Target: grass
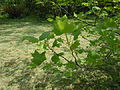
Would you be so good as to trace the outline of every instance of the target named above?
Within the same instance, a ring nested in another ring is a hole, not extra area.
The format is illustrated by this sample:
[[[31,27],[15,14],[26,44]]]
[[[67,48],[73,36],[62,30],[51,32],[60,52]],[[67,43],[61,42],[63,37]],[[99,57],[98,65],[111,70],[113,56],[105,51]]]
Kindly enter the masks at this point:
[[[34,51],[35,46],[30,44],[27,41],[23,42],[21,40],[22,37],[28,35],[36,36],[37,37],[43,32],[51,29],[51,25],[48,22],[28,17],[30,18],[18,19],[0,19],[0,78],[1,76],[0,83],[0,90],[31,90],[34,85],[31,83],[35,81],[36,80],[31,78],[33,78],[32,76],[36,77],[38,74],[33,73],[34,71],[27,68],[25,67],[27,66],[29,62],[31,57],[30,53]],[[41,72],[40,70],[37,71]]]

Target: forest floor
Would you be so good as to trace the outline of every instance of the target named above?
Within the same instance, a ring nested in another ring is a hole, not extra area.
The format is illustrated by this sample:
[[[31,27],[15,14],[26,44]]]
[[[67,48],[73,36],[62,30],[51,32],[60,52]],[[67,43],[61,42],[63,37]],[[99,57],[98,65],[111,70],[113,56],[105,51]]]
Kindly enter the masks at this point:
[[[43,32],[51,29],[51,25],[47,22],[40,20],[32,18],[25,18],[23,19],[0,19],[0,90],[35,90],[33,89],[34,85],[31,83],[35,82],[35,79],[31,79],[35,77],[35,75],[39,75],[35,73],[34,72],[33,74],[34,70],[30,70],[27,66],[30,61],[31,56],[30,52],[31,54],[35,48],[35,45],[31,44],[28,42],[27,41],[23,42],[21,40],[23,36],[33,36],[37,37]],[[38,70],[39,72],[43,72],[39,70]],[[32,72],[32,76],[31,74]],[[40,74],[42,73],[38,73]]]

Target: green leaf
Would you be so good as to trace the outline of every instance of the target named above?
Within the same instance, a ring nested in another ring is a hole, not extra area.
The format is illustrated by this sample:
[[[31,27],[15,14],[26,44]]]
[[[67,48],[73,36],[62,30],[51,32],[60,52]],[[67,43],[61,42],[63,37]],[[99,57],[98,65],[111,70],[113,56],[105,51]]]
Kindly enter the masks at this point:
[[[61,73],[61,71],[59,69],[55,68],[53,69],[53,73]]]
[[[72,35],[74,36],[74,40],[78,39],[78,37],[81,33],[80,30],[77,30],[73,32]]]
[[[57,35],[61,35],[63,33],[70,33],[74,31],[76,27],[74,23],[72,21],[70,22],[67,18],[67,16],[63,16],[62,18],[58,17],[57,16],[54,24],[54,28],[53,32]]]
[[[42,34],[39,38],[40,42],[41,41],[48,38],[50,34],[50,32],[46,32],[42,33]]]
[[[33,69],[37,67],[37,65],[35,64],[31,64],[27,66],[32,69]]]
[[[58,62],[57,65],[59,67],[61,67],[63,64],[60,62]]]
[[[53,33],[59,36],[60,35],[64,33],[60,31],[56,23],[54,23],[54,29],[52,31]]]
[[[47,46],[47,41],[45,39],[43,47],[46,51],[48,49]]]
[[[99,7],[96,6],[92,7],[93,12],[94,11],[99,10],[101,10]]]
[[[54,54],[54,57],[53,55],[51,59],[55,64],[59,62],[60,60],[58,55]]]
[[[58,38],[57,40],[58,42],[62,42],[63,44],[63,39],[62,38]]]
[[[110,26],[112,28],[116,28],[117,26],[116,22],[111,18],[105,18],[105,21],[104,23],[108,29]]]
[[[75,64],[71,62],[71,63],[64,64],[66,65],[66,68],[73,68],[71,69],[76,68],[76,65]]]
[[[86,59],[87,60],[87,64],[93,65],[93,66],[97,64],[101,64],[102,61],[98,59],[101,57],[98,55],[96,51],[89,51]]]
[[[60,42],[63,43],[63,39],[59,38],[58,39],[54,39],[56,40],[54,41],[52,47],[60,47],[61,43],[60,45]]]
[[[64,25],[64,28],[62,32],[65,33],[72,33],[76,28],[75,24],[74,23],[67,20],[65,20],[63,21]]]
[[[60,43],[56,42],[58,41],[56,39],[53,43],[52,47],[60,47]]]
[[[53,19],[51,18],[46,19],[50,22],[53,22]]]
[[[63,21],[61,20],[57,20],[56,23],[56,25],[60,31],[63,31],[65,26]]]
[[[74,11],[74,17],[78,17],[76,13]]]
[[[32,36],[25,36],[21,39],[24,41],[24,40],[28,40],[29,42],[36,43],[38,42],[38,39]]]
[[[47,70],[51,68],[52,66],[52,64],[47,64],[42,68],[45,70]]]
[[[44,43],[43,42],[39,42],[41,43],[37,44],[37,49],[42,50],[44,50],[43,45],[44,47]]]
[[[76,40],[71,46],[70,48],[73,50],[76,50],[74,49],[78,48],[79,44],[80,46],[80,41],[78,40]]]
[[[53,32],[50,32],[50,33],[47,39],[53,39],[55,37]]]
[[[84,52],[85,52],[85,50],[81,48],[81,49],[76,50],[76,52],[80,54]]]
[[[63,72],[64,75],[70,77],[68,76],[72,76],[72,72],[64,71],[66,72]]]
[[[33,63],[37,65],[39,65],[46,60],[46,58],[45,53],[47,52],[44,52],[40,54],[39,52],[35,50],[35,51],[32,55],[33,59],[31,60],[32,62]]]
[[[87,6],[89,6],[89,3],[87,3],[83,2],[82,5]]]
[[[86,17],[86,13],[85,15],[84,12],[80,12],[77,16],[79,17],[77,18],[84,19]],[[90,14],[90,11],[89,12]]]

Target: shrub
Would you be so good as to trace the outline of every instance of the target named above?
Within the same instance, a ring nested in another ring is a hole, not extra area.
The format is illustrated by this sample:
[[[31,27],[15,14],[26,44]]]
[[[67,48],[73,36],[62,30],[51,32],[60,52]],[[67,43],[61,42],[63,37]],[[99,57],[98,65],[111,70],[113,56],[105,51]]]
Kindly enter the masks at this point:
[[[46,32],[42,33],[38,38],[30,36],[26,36],[22,39],[24,40],[28,40],[33,43],[36,43],[38,47],[32,54],[31,64],[29,66],[30,68],[34,68],[39,67],[45,70],[47,79],[44,87],[46,87],[49,83],[54,90],[56,88],[61,90],[62,89],[64,90],[69,89],[73,89],[77,90],[82,89],[119,89],[120,77],[119,79],[120,57],[120,44],[119,46],[120,40],[120,35],[119,18],[118,20],[119,14],[114,17],[108,17],[110,16],[108,12],[104,9],[96,5],[92,5],[90,10],[86,14],[82,13],[78,14],[74,13],[74,17],[78,19],[76,20],[69,20],[67,16],[66,15],[62,17],[57,16],[55,20],[54,20],[50,18],[48,19],[50,22],[54,22],[53,26],[53,30]],[[91,14],[91,13],[95,15],[95,17],[91,24],[90,22],[83,20],[88,16],[86,15]],[[88,44],[83,46],[84,45],[81,44],[86,42]],[[35,86],[37,87],[35,88],[39,88],[39,84]],[[83,3],[85,5],[89,5],[87,3]],[[84,42],[80,40],[84,38]]]
[[[103,17],[103,18],[97,21],[94,21],[97,23],[93,24],[89,24],[88,22],[80,21],[69,21],[66,15],[62,17],[56,17],[56,20],[54,21],[53,30],[48,32],[45,32],[38,38],[33,37],[29,36],[24,37],[23,40],[28,40],[33,43],[37,43],[40,49],[35,50],[35,51],[32,55],[33,59],[32,60],[31,59],[32,63],[30,66],[32,68],[39,66],[46,71],[47,76],[45,77],[50,77],[50,78],[46,80],[51,83],[53,88],[60,88],[64,89],[69,88],[67,87],[72,88],[76,90],[80,89],[92,89],[90,88],[99,89],[103,88],[114,89],[118,89],[119,87],[119,75],[118,71],[120,66],[119,65],[120,59],[119,55],[120,51],[119,46],[120,41],[119,36],[119,28],[114,18]],[[81,39],[85,39],[90,44],[84,48],[80,45],[82,44]],[[98,35],[93,39],[90,39],[91,37],[93,38],[94,35]],[[80,56],[84,54],[85,56],[81,58]],[[53,21],[52,19],[48,19],[49,21]],[[84,35],[83,32],[85,33],[85,31],[87,35]],[[76,15],[75,13],[75,17],[79,17]],[[51,52],[53,54],[50,54],[50,50]],[[49,57],[46,56],[49,55]],[[51,59],[50,61],[48,60]]]
[[[19,17],[25,16],[29,14],[31,9],[33,8],[32,5],[33,4],[34,4],[33,0],[7,0],[6,2],[5,0],[2,4],[3,11],[9,15],[11,17],[16,17],[14,18]]]

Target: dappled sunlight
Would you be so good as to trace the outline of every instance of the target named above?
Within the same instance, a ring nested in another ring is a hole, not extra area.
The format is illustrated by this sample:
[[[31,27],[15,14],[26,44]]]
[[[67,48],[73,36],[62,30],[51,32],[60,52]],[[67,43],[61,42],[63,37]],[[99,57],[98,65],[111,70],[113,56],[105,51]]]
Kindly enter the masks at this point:
[[[26,43],[21,42],[22,37],[26,35],[33,35],[37,37],[43,32],[51,29],[50,25],[46,23],[39,23],[41,22],[33,23],[28,21],[24,21],[24,22],[21,20],[17,21],[13,20],[12,22],[12,20],[8,22],[7,21],[2,24],[0,24],[0,76],[3,78],[0,81],[0,87],[2,88],[6,88],[9,81],[10,81],[16,77],[18,77],[15,75],[20,75],[23,70],[23,69],[29,62],[31,57],[30,53],[32,53],[35,48],[35,46],[33,45],[29,45]],[[19,90],[17,85],[15,86],[8,87],[8,89],[17,90]],[[18,70],[14,70],[15,67]],[[20,72],[17,71],[21,70],[20,71]],[[5,76],[7,75],[8,77]],[[10,77],[9,75],[10,73]],[[12,77],[11,75],[12,73]]]

